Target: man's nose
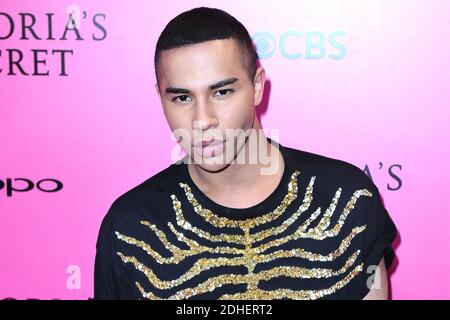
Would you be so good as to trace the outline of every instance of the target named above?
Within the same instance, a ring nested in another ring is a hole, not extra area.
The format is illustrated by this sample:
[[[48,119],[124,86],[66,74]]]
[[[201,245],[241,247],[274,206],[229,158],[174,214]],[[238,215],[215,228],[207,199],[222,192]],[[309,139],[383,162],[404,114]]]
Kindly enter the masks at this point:
[[[218,120],[215,114],[215,112],[211,105],[207,101],[203,100],[197,100],[195,107],[195,114],[192,125],[193,129],[204,130],[214,127],[218,124]]]

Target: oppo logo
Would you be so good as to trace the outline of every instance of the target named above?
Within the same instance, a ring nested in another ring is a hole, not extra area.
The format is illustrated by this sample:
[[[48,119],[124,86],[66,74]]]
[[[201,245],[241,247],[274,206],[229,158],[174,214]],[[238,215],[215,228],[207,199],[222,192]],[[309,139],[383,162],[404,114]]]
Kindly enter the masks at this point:
[[[34,182],[30,179],[22,178],[8,178],[4,181],[0,179],[0,191],[4,189],[6,190],[6,197],[12,197],[14,193],[19,192],[28,192],[34,189],[36,189],[42,192],[47,192],[51,193],[60,191],[63,187],[63,183],[55,179],[48,178],[39,180],[40,181]]]

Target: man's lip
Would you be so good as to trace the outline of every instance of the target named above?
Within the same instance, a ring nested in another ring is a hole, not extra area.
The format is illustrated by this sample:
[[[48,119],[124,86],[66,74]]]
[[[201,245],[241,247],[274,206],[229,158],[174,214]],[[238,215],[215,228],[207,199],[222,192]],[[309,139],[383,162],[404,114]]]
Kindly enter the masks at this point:
[[[218,145],[224,142],[224,140],[217,139],[213,139],[211,140],[205,140],[198,143],[194,146],[201,148],[205,148],[203,147]]]

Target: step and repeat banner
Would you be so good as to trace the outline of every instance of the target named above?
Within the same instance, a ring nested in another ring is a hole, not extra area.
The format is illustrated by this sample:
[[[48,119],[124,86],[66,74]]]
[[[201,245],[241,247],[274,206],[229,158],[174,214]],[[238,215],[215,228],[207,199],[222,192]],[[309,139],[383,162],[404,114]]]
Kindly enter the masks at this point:
[[[246,26],[254,41],[267,77],[264,103],[256,108],[267,134],[287,146],[347,161],[363,169],[379,188],[384,204],[397,226],[399,235],[394,244],[397,256],[390,273],[392,299],[450,299],[450,224],[449,185],[450,7],[449,1],[192,1],[178,0],[156,1],[62,1],[0,0],[0,299],[88,299],[93,297],[93,271],[96,241],[100,224],[109,207],[118,196],[170,165],[180,153],[166,121],[155,88],[153,56],[157,38],[167,23],[179,13],[198,6],[217,7],[230,13]]]

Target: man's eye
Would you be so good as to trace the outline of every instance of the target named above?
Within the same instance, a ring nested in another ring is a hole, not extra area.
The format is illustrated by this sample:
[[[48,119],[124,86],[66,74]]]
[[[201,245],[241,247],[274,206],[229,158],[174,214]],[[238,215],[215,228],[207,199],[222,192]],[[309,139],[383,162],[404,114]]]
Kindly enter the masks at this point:
[[[189,96],[186,95],[180,95],[182,96],[178,96],[172,99],[173,102],[177,102],[175,101],[180,98],[185,98]],[[186,102],[186,100],[180,99],[181,102]]]
[[[218,96],[222,96],[227,95],[225,94],[229,91],[230,93],[235,91],[231,89],[223,89],[216,91],[224,94]]]

